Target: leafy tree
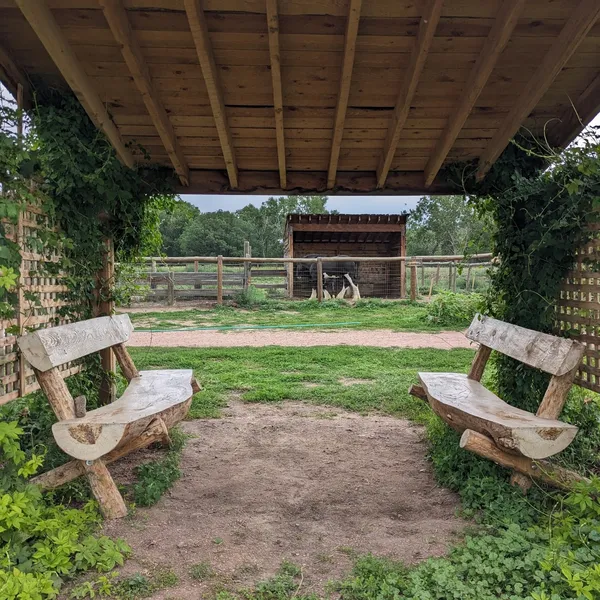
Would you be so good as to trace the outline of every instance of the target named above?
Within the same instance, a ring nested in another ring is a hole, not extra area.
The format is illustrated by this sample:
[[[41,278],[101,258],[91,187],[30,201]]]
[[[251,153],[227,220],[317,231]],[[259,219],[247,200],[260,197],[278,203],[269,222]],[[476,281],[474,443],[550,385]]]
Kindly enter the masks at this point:
[[[200,213],[186,226],[179,240],[182,256],[213,256],[217,255],[232,256],[240,256],[243,251],[243,242],[250,237],[250,224],[245,222],[232,212],[219,210],[215,212]]]
[[[407,251],[409,255],[459,254],[485,252],[489,251],[491,247],[491,238],[493,229],[492,221],[488,215],[480,216],[467,196],[425,196],[420,199],[415,209],[411,213],[408,220],[407,243]]]
[[[187,225],[201,214],[199,209],[191,204],[182,200],[177,200],[171,210],[162,212],[160,216],[160,231],[162,236],[164,253],[168,256],[182,256],[181,239],[182,234]]]
[[[250,230],[249,239],[254,256],[271,257],[281,256],[283,251],[283,235],[286,215],[290,213],[315,214],[327,214],[326,204],[328,199],[326,196],[288,196],[276,198],[271,197],[258,208],[251,204],[236,212],[240,218],[251,226]]]

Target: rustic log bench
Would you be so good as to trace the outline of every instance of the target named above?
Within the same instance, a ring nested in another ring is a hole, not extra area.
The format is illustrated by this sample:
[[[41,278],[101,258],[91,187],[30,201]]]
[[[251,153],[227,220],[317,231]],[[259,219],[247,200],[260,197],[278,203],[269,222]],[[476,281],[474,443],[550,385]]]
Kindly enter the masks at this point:
[[[193,396],[199,389],[191,370],[174,370],[138,371],[124,345],[133,329],[128,315],[101,317],[57,327],[40,330],[20,337],[17,341],[23,355],[32,366],[39,383],[58,419],[52,428],[56,442],[63,451],[75,460],[31,480],[45,489],[57,487],[83,474],[87,475],[92,490],[106,518],[118,518],[127,515],[127,508],[105,464],[155,442],[169,443],[168,429],[183,419],[187,413]],[[107,348],[111,348],[129,384],[121,398],[108,405],[86,412],[84,398],[73,399],[57,367]]]
[[[584,353],[584,345],[576,341],[534,331],[476,314],[466,334],[467,338],[480,344],[469,374],[419,372],[418,376],[421,384],[410,389],[412,395],[428,401],[434,412],[453,428],[462,434],[460,446],[514,470],[512,482],[526,491],[531,484],[530,476],[558,486],[566,487],[585,478],[571,471],[557,467],[543,460],[565,449],[576,437],[577,427],[558,420]],[[535,415],[508,404],[483,386],[480,382],[492,349],[552,375],[549,385]]]

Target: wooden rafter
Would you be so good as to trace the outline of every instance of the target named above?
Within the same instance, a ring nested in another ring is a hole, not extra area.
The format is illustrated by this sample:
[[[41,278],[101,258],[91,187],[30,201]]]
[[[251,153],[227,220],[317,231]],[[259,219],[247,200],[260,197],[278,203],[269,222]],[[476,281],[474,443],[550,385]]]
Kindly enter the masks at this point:
[[[184,0],[185,9],[208,94],[225,162],[230,184],[233,189],[238,188],[238,172],[233,143],[231,133],[227,121],[223,94],[219,79],[213,51],[209,36],[208,29],[201,0]]]
[[[486,174],[517,132],[523,122],[532,111],[550,87],[557,76],[596,22],[600,15],[600,2],[596,0],[581,0],[573,10],[569,19],[554,42],[520,96],[518,100],[502,123],[480,158],[477,178],[482,179]]]
[[[397,147],[401,134],[410,110],[410,106],[414,96],[441,15],[443,0],[429,0],[425,11],[421,18],[409,65],[406,72],[405,78],[398,96],[387,134],[382,157],[377,170],[377,188],[384,187]]]
[[[494,23],[475,64],[464,87],[464,91],[445,128],[425,169],[425,186],[431,185],[464,125],[489,78],[496,64],[499,57],[509,40],[521,13],[526,0],[505,0],[502,5],[497,15]]]
[[[558,147],[565,147],[571,143],[583,130],[588,123],[600,112],[600,72],[592,82],[573,104],[565,113],[558,122],[553,122],[549,124],[547,135],[549,143]]]
[[[133,32],[125,9],[121,0],[100,0],[104,15],[115,39],[120,46],[121,52],[133,79],[142,96],[145,105],[176,172],[184,186],[189,183],[189,171],[185,157],[177,139],[168,115],[158,96],[140,47]]]
[[[362,0],[350,0],[349,10],[346,27],[344,51],[339,92],[335,116],[330,159],[328,171],[327,186],[330,190],[335,186],[338,163],[345,123],[353,69]]]
[[[0,45],[0,79],[6,86],[16,99],[19,87],[21,86],[23,97],[23,107],[28,108],[31,103],[31,89],[28,80],[26,76],[13,59],[7,50]]]
[[[57,23],[45,0],[15,0],[18,6],[50,56],[98,129],[104,132],[122,162],[129,167],[134,167],[134,158],[123,142],[119,132],[112,120],[86,72],[74,53],[67,40]]]
[[[281,188],[285,189],[287,185],[285,143],[283,109],[283,102],[279,37],[279,27],[278,0],[266,0],[270,61],[273,92],[275,124],[276,133],[277,149]]]

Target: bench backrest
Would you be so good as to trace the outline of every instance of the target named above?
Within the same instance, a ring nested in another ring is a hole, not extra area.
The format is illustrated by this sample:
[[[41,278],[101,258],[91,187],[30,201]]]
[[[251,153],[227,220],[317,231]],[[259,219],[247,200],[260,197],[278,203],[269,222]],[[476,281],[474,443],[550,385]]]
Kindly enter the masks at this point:
[[[35,369],[44,372],[61,365],[107,348],[126,342],[129,338],[133,328],[128,315],[124,315],[100,317],[55,327],[44,329],[19,337],[17,341],[23,355]]]
[[[515,359],[523,363],[556,376],[564,375],[577,367],[582,359],[586,347],[578,341],[542,333],[477,314],[473,320],[466,334],[467,338]]]

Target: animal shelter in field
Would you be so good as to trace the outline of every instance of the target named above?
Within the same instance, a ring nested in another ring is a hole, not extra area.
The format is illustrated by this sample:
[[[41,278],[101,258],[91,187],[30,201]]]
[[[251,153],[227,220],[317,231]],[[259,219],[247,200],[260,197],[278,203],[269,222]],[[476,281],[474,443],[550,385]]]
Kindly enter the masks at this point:
[[[344,275],[348,272],[360,289],[361,297],[395,298],[404,297],[406,292],[406,270],[405,261],[390,262],[378,261],[377,258],[402,257],[406,256],[406,214],[385,215],[377,214],[291,214],[287,216],[284,237],[284,250],[286,258],[302,258],[344,256],[370,259],[363,261],[330,262],[323,261],[324,286],[333,295],[337,295],[345,283]],[[316,284],[316,268],[312,265],[296,264],[287,286],[296,297],[309,297]]]

